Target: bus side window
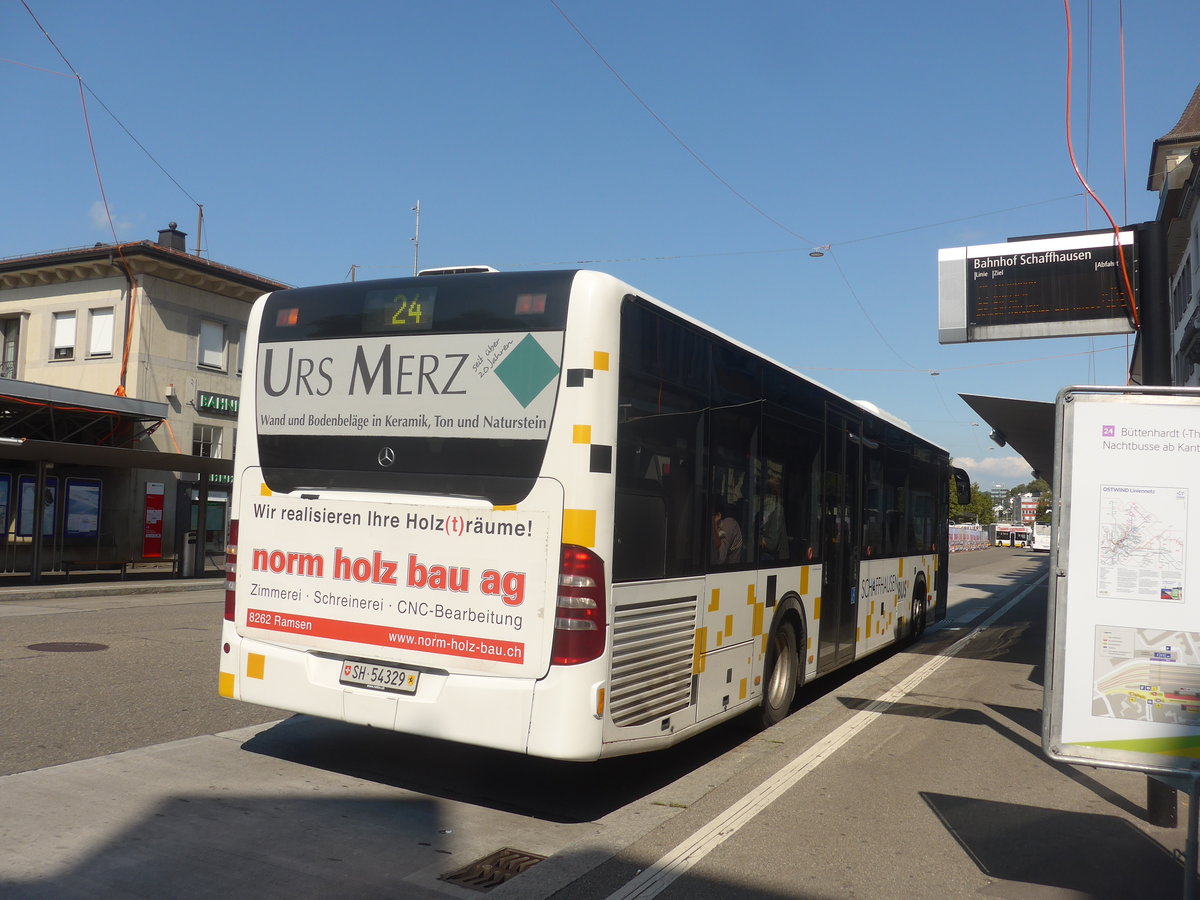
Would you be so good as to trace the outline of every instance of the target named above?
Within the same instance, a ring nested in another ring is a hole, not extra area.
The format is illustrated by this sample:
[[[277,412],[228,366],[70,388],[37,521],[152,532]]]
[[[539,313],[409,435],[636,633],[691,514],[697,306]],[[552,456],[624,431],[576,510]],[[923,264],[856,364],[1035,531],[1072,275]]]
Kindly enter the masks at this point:
[[[615,500],[614,580],[627,581],[660,578],[665,575],[667,526],[666,506],[663,497],[650,492],[642,493],[619,488]]]
[[[759,503],[760,517],[759,559],[766,566],[774,562],[810,563],[818,560],[820,547],[819,532],[820,511],[815,500],[820,486],[821,427],[797,415],[785,416],[769,403],[763,419],[762,482],[762,497]],[[772,522],[772,510],[777,502],[781,514],[777,522]],[[774,531],[781,533],[782,539],[775,539]]]
[[[704,420],[707,398],[708,340],[696,329],[683,327],[631,302],[622,308],[616,485],[614,581],[698,574],[704,567],[701,521],[702,485],[697,481],[703,450]]]
[[[755,562],[757,542],[756,514],[752,507],[758,500],[754,477],[760,405],[746,404],[738,407],[712,410],[710,417],[709,452],[711,478],[708,516],[711,551],[709,557],[710,564],[721,566],[739,566]],[[724,520],[732,520],[737,526],[736,550],[721,552],[717,533]]]

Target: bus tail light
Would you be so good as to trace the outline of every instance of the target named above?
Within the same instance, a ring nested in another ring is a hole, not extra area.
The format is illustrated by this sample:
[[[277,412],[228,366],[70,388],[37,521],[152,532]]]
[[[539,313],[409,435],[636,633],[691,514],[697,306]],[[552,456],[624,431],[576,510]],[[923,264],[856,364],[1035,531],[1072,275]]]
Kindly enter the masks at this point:
[[[237,549],[239,521],[233,518],[230,523],[228,542],[226,547],[225,582],[225,598],[224,619],[232,622],[235,618],[235,592]]]
[[[591,661],[601,656],[605,648],[607,623],[606,618],[604,566],[602,561],[596,554],[580,546],[564,544],[562,549],[551,661],[552,665],[571,665]]]

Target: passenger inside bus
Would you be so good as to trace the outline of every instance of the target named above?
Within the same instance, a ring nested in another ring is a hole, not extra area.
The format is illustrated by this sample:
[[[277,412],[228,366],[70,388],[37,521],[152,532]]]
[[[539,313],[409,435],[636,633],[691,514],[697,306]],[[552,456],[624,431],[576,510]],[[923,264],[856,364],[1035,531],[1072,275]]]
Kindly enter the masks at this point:
[[[743,546],[742,530],[736,519],[729,515],[727,505],[718,502],[714,507],[712,515],[712,560],[719,564],[742,562]]]

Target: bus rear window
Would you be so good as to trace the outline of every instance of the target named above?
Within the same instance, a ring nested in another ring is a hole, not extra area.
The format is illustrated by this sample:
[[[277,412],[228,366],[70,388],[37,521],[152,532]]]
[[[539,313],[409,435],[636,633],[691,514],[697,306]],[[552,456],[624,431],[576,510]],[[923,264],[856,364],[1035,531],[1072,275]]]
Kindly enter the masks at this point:
[[[259,342],[308,340],[358,336],[421,333],[453,333],[562,330],[565,326],[568,297],[575,271],[556,271],[539,273],[500,273],[439,275],[287,290],[270,295],[260,326]]]
[[[526,495],[541,468],[561,375],[563,336],[571,273],[527,273],[518,278],[492,274],[435,276],[281,292],[268,298],[261,322],[255,372],[255,404],[260,462],[272,490],[359,489],[480,496],[497,503],[513,503]]]

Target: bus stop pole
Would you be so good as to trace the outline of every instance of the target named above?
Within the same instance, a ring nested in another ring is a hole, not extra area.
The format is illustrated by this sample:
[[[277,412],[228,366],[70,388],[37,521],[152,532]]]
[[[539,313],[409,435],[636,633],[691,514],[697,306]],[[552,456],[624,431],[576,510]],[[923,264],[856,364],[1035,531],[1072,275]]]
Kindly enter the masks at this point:
[[[30,574],[32,584],[40,584],[42,579],[42,553],[44,538],[43,532],[44,512],[44,501],[47,478],[47,470],[51,465],[44,460],[39,460],[37,464],[34,489],[34,498],[31,504],[32,510]]]
[[[1198,810],[1198,798],[1200,798],[1200,778],[1192,777],[1188,786],[1188,795],[1189,799],[1187,815],[1188,819],[1185,857],[1184,888],[1183,892],[1184,900],[1196,900],[1198,852],[1198,841],[1200,841],[1200,810]]]
[[[206,545],[209,475],[201,472],[198,495],[197,533],[195,553],[194,570],[195,577],[203,577],[205,573]]]

